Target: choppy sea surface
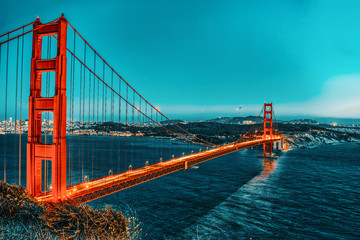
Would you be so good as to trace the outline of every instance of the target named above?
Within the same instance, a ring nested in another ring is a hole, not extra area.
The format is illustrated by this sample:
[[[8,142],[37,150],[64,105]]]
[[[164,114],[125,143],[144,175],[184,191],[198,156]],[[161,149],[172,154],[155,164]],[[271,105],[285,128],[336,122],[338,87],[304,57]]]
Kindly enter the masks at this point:
[[[259,150],[247,149],[223,156],[200,164],[196,167],[174,173],[88,203],[94,207],[100,208],[106,205],[110,205],[122,211],[129,217],[136,217],[141,224],[142,232],[142,239],[331,239],[360,239],[360,143],[345,143],[336,145],[329,145],[308,149],[297,149],[280,153],[280,158],[274,161],[257,158]],[[0,148],[3,158],[6,145],[6,151],[9,181],[16,183],[16,156],[11,156],[12,141],[8,139]],[[150,148],[137,148],[137,151],[144,151],[141,156],[146,156]],[[90,145],[97,148],[98,144]],[[104,142],[110,139],[102,138]],[[182,151],[182,146],[176,146]],[[22,152],[27,152],[25,146]],[[0,137],[0,142],[5,140]]]
[[[214,159],[201,164],[196,168],[178,172],[92,202],[91,206],[100,206],[108,204],[121,209],[129,214],[134,214],[142,224],[144,239],[307,239],[360,239],[360,145],[355,143],[323,146],[310,149],[297,149],[282,153],[280,158],[274,161],[257,158],[258,150],[244,150]]]

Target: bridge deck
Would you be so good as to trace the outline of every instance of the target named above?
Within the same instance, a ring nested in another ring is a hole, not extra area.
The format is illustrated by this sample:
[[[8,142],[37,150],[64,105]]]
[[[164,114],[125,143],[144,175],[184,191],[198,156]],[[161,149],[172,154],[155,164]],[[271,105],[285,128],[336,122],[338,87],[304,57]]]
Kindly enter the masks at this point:
[[[93,200],[128,188],[139,184],[168,174],[180,170],[182,170],[205,161],[233,152],[272,141],[280,141],[280,136],[272,139],[260,139],[222,146],[218,148],[212,149],[178,158],[173,159],[136,169],[117,174],[78,184],[67,187],[66,195],[80,204],[88,202]],[[36,197],[40,201],[53,201],[51,193],[50,191],[47,195]]]

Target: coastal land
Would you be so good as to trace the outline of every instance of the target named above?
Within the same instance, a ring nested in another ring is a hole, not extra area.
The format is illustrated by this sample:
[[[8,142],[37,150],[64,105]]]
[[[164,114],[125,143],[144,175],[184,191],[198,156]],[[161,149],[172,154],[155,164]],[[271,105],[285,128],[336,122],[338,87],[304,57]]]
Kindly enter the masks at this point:
[[[285,141],[288,148],[295,148],[310,147],[329,144],[349,142],[355,142],[360,140],[360,124],[352,124],[320,123],[314,120],[308,119],[295,119],[297,120],[283,121],[274,124],[273,128],[275,134],[279,133],[285,136]],[[205,121],[191,121],[173,120],[177,125],[201,139],[216,144],[227,144],[241,139],[245,140],[252,137],[263,135],[261,118],[253,116],[248,117],[218,118]],[[175,137],[167,133],[160,127],[147,127],[134,125],[130,126],[125,126],[114,123],[103,123],[94,128],[98,132],[104,132],[110,134],[115,134],[118,132],[127,132],[129,136],[134,135],[141,136],[174,138]],[[168,121],[160,123],[171,131],[183,134],[173,123]]]

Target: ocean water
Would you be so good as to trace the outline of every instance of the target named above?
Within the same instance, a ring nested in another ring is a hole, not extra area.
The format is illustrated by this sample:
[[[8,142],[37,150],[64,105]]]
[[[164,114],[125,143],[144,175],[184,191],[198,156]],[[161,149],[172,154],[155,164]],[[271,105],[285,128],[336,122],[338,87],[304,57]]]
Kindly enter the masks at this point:
[[[144,239],[332,239],[360,239],[360,145],[355,143],[323,146],[311,149],[297,149],[282,153],[280,158],[274,161],[257,158],[258,150],[245,150],[230,154],[201,164],[196,168],[178,172],[92,202],[91,206],[111,205],[137,217],[142,224]]]
[[[88,203],[96,209],[108,204],[122,211],[129,217],[135,217],[141,223],[142,239],[360,239],[360,146],[357,142],[343,144],[322,146],[310,149],[297,149],[280,153],[280,158],[274,161],[257,158],[259,150],[247,149],[223,156],[200,164],[196,167],[174,173]],[[188,149],[181,145],[175,145],[163,140],[163,146],[153,144],[153,139],[148,142],[142,139],[128,143],[128,149],[140,152],[141,162],[149,156],[149,152],[167,146],[172,154],[179,154]],[[17,157],[11,149],[17,149],[18,145],[9,138],[0,137],[1,166],[3,166],[4,150],[6,153],[8,182],[17,182]],[[91,144],[92,138],[88,138],[84,144],[92,147],[99,156],[104,154],[99,150],[112,138],[96,139],[96,144]],[[108,155],[107,161],[111,162],[111,156],[116,156],[115,152]],[[3,167],[0,167],[0,178],[3,178]],[[22,163],[23,174],[26,166]],[[146,147],[137,147],[144,143]],[[73,141],[74,147],[79,146]],[[114,148],[118,153],[119,149]]]

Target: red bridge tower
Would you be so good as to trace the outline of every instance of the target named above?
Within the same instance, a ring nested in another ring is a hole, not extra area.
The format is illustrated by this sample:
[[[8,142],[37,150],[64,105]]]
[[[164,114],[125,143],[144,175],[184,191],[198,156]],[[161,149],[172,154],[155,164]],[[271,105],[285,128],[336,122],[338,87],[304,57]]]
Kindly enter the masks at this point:
[[[33,31],[33,44],[31,66],[31,81],[29,103],[29,119],[28,132],[27,155],[27,189],[33,197],[42,196],[42,160],[51,161],[52,165],[52,196],[54,202],[64,199],[66,196],[66,148],[66,108],[67,104],[66,89],[66,58],[67,22],[63,15],[57,22],[41,27],[43,24],[38,20],[33,24],[33,28],[38,30]],[[41,120],[42,112],[53,112],[53,140],[52,144],[44,144],[41,140]],[[55,59],[41,59],[42,41],[43,37],[52,35],[57,35],[57,55]],[[52,97],[41,97],[42,81],[42,74],[45,72],[55,72],[55,95]]]
[[[273,108],[272,103],[264,103],[264,124],[263,128],[264,128],[263,137],[264,141],[266,139],[272,139],[273,131]],[[273,142],[271,141],[272,142],[263,143],[263,156],[265,157],[267,156],[272,157],[273,153]]]

